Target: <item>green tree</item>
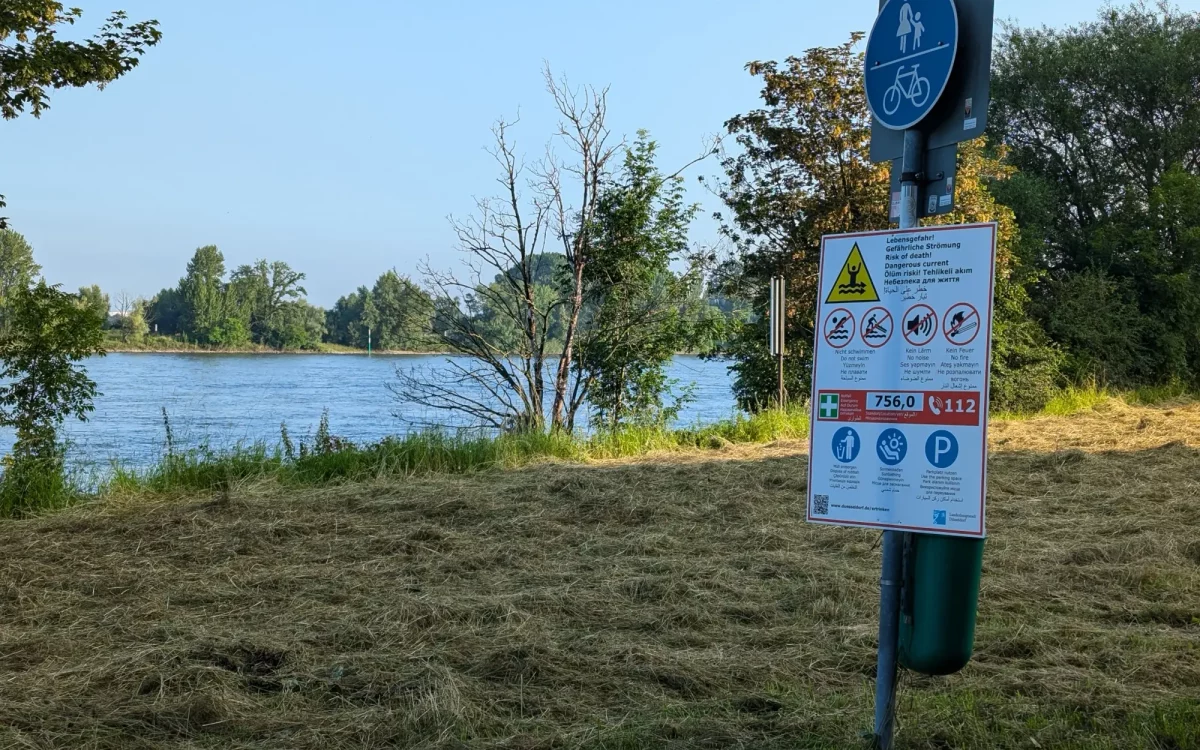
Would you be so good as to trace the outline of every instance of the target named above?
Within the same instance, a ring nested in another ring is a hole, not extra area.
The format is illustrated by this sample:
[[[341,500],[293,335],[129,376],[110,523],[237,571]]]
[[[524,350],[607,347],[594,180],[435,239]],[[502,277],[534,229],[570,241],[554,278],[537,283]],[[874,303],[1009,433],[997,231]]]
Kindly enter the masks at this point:
[[[171,336],[184,332],[184,322],[187,316],[186,302],[178,288],[168,288],[162,290],[149,301],[146,307],[145,312],[147,323],[160,335]]]
[[[1008,148],[1020,174],[996,187],[997,197],[1014,208],[1024,236],[1023,259],[1043,273],[1034,290],[1034,309],[1054,339],[1067,348],[1071,375],[1123,386],[1172,380],[1200,384],[1200,259],[1195,228],[1200,222],[1200,100],[1196,93],[1196,71],[1200,69],[1200,14],[1183,13],[1164,4],[1153,7],[1139,4],[1122,9],[1103,9],[1097,21],[1063,29],[1012,29],[998,45],[993,80],[993,129]]]
[[[35,286],[17,291],[12,303],[10,335],[0,340],[0,358],[3,362],[0,380],[0,425],[15,428],[16,438],[11,455],[5,459],[5,472],[0,488],[0,514],[14,515],[61,502],[67,492],[63,468],[64,450],[58,434],[62,424],[70,415],[84,421],[92,410],[97,387],[79,363],[88,357],[103,354],[102,320],[92,309],[78,304],[76,297],[40,280]]]
[[[370,290],[364,286],[353,292],[338,299],[334,306],[326,312],[326,325],[328,341],[336,344],[361,348],[367,348],[367,334],[363,320],[364,312],[364,302],[370,298]]]
[[[8,317],[12,302],[19,292],[28,288],[41,271],[41,267],[34,261],[32,248],[22,235],[10,229],[0,229],[0,339],[9,334]]]
[[[888,164],[876,165],[869,161],[870,118],[862,82],[862,55],[853,51],[861,36],[855,34],[847,44],[833,48],[808,50],[802,58],[790,58],[784,67],[772,62],[749,64],[750,73],[762,77],[765,108],[733,118],[726,124],[743,151],[724,160],[727,179],[719,191],[732,215],[723,227],[740,254],[736,261],[745,277],[733,285],[752,297],[756,318],[736,326],[720,353],[734,359],[735,393],[742,408],[757,408],[770,403],[776,388],[776,363],[768,354],[766,310],[770,276],[779,274],[787,280],[787,350],[785,384],[793,398],[806,399],[810,385],[820,239],[824,234],[878,229],[889,226]],[[993,406],[1004,409],[1037,409],[1049,399],[1057,378],[1060,359],[1041,328],[1028,320],[1029,299],[1024,287],[1033,274],[1021,264],[1022,242],[1011,211],[993,197],[991,190],[1011,177],[1012,171],[981,141],[960,144],[955,212],[933,223],[996,221],[999,225],[992,386]]]
[[[142,299],[137,299],[121,320],[120,326],[123,339],[127,342],[140,343],[149,332],[149,326],[147,322],[145,313],[148,303]]]
[[[98,285],[93,285],[86,287],[80,287],[78,294],[79,304],[90,309],[103,321],[107,321],[110,309],[110,301],[108,295],[104,294]]]
[[[431,332],[431,321],[433,312],[432,297],[406,277],[389,270],[379,277],[365,303],[364,316],[371,316],[373,306],[374,317],[375,346],[380,349],[396,350],[417,348],[427,343]]]
[[[683,259],[688,247],[688,229],[698,207],[685,201],[682,177],[662,174],[655,165],[656,145],[644,130],[626,152],[622,170],[604,191],[596,214],[591,258],[584,271],[587,310],[579,345],[575,398],[585,397],[593,408],[593,422],[610,430],[630,422],[662,424],[672,418],[681,402],[664,406],[670,387],[665,368],[674,354],[688,345],[691,333],[688,318],[683,314],[695,279],[691,276],[677,277],[671,269],[672,262]]]
[[[326,331],[326,320],[325,311],[302,300],[292,300],[283,303],[276,316],[276,324],[271,328],[269,340],[262,342],[280,349],[302,349],[313,350],[318,349]]]
[[[179,292],[184,304],[183,331],[201,343],[208,343],[215,327],[226,320],[226,291],[224,282],[225,268],[223,255],[216,246],[208,245],[197,249],[187,266],[186,273],[179,285]]]
[[[248,321],[252,339],[256,342],[270,345],[284,338],[283,328],[290,323],[283,316],[285,304],[300,298],[307,292],[301,284],[306,274],[293,270],[286,262],[259,260],[255,264],[239,266],[231,275],[230,286],[236,300],[235,308],[249,313]]]
[[[59,40],[56,35],[82,17],[82,11],[51,0],[8,0],[0,10],[0,81],[0,114],[6,119],[14,119],[27,110],[37,118],[49,105],[49,90],[97,84],[102,88],[136,66],[141,55],[162,38],[156,21],[129,22],[124,12],[113,12],[94,37],[80,41]]]
[[[731,118],[725,125],[739,147],[739,153],[722,158],[726,179],[716,190],[730,211],[722,217],[724,234],[733,242],[744,278],[740,283],[757,315],[735,327],[719,353],[732,359],[736,397],[742,408],[755,409],[770,403],[776,390],[776,364],[768,352],[766,312],[770,277],[782,274],[787,280],[788,297],[787,336],[789,355],[785,361],[785,382],[788,392],[801,399],[809,391],[820,241],[823,234],[876,229],[888,226],[888,173],[886,165],[873,165],[869,159],[870,117],[862,81],[862,55],[854,51],[862,36],[856,33],[847,44],[829,48],[817,48],[783,62],[753,62],[746,66],[751,75],[761,77],[764,108]]]

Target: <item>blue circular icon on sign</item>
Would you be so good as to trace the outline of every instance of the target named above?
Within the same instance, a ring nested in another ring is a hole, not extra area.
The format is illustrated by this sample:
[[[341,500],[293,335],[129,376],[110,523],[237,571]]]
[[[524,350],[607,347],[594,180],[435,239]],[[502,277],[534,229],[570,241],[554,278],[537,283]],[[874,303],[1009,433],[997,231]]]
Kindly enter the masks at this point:
[[[904,130],[920,122],[935,106],[950,79],[956,57],[959,37],[959,23],[954,0],[888,0],[874,24],[865,52],[865,86],[869,106],[874,116],[888,129]]]
[[[880,435],[876,447],[879,458],[885,465],[892,466],[899,464],[904,458],[907,452],[907,439],[899,429],[889,428]]]
[[[857,457],[861,447],[861,443],[858,433],[849,426],[845,426],[835,432],[832,443],[833,456],[841,463],[852,463]]]
[[[931,434],[927,440],[925,448],[926,457],[935,468],[943,469],[952,466],[958,457],[959,447],[956,437],[951,432],[940,430]]]

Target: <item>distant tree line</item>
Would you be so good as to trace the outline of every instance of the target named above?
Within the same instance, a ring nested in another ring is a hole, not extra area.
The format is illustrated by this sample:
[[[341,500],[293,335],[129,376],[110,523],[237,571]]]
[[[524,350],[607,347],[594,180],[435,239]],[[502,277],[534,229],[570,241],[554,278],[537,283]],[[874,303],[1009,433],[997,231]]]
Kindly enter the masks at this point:
[[[371,286],[364,286],[338,299],[329,311],[310,304],[305,298],[304,273],[294,270],[287,262],[262,260],[227,271],[222,251],[210,245],[195,250],[178,285],[160,291],[150,299],[118,300],[118,308],[112,311],[110,298],[96,285],[80,288],[78,298],[108,322],[122,341],[138,343],[151,333],[209,347],[234,349],[254,345],[284,350],[318,350],[323,343],[362,349],[430,351],[453,350],[446,342],[455,321],[471,320],[491,348],[509,352],[518,344],[519,328],[494,292],[519,270],[510,266],[492,280],[455,296],[436,295],[396,270],[384,271]],[[555,286],[566,262],[564,254],[544,253],[538,257],[532,285],[535,296],[546,297]],[[562,351],[566,325],[557,315],[548,330],[547,352]],[[692,311],[694,315],[721,315],[705,302]],[[676,283],[679,279],[664,265],[660,280]]]

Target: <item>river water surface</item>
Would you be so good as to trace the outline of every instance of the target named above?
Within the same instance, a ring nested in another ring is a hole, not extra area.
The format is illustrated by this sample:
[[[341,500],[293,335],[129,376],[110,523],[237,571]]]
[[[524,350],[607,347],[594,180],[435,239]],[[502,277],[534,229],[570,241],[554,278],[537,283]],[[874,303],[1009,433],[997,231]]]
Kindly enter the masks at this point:
[[[163,407],[167,409],[177,444],[184,448],[208,445],[217,448],[258,441],[278,444],[281,422],[286,422],[294,439],[314,433],[323,410],[328,409],[331,432],[360,443],[410,431],[421,423],[455,424],[452,417],[400,405],[386,386],[395,381],[396,369],[418,368],[434,377],[445,364],[445,355],[406,355],[384,356],[338,355],[112,354],[85,363],[101,394],[87,423],[68,422],[69,456],[74,467],[105,467],[115,460],[130,466],[145,466],[158,460],[164,451]],[[683,409],[678,423],[710,422],[730,416],[735,410],[727,364],[681,355],[673,360],[668,374],[681,386],[692,385],[694,400]],[[11,446],[12,432],[0,432],[0,447],[5,453]]]

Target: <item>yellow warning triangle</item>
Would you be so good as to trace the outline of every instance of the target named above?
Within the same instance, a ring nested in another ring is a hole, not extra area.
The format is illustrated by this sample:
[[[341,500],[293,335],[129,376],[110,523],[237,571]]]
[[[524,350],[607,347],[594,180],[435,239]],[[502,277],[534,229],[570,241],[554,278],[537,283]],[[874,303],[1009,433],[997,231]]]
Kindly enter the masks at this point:
[[[855,243],[840,271],[827,299],[826,303],[878,302],[879,298],[877,291],[857,243]]]

